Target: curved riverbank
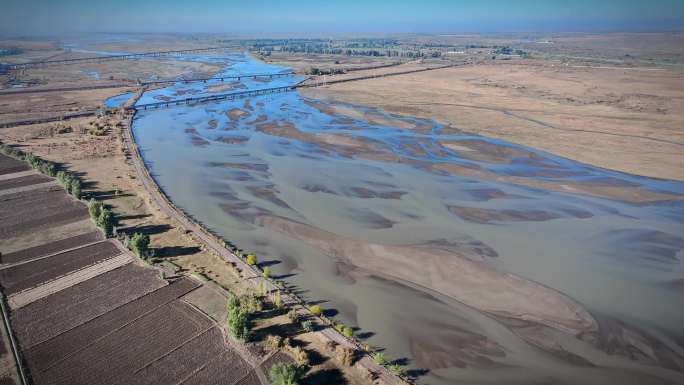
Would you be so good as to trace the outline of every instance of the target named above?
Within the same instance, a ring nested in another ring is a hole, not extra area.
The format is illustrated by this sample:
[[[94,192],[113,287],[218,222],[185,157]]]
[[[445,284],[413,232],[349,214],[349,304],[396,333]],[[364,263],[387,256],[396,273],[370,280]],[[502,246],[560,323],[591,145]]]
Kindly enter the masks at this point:
[[[266,278],[254,267],[225,247],[225,241],[217,237],[193,219],[182,210],[176,207],[159,186],[149,172],[136,144],[132,130],[135,114],[130,114],[128,118],[124,138],[128,151],[132,154],[133,166],[146,191],[160,210],[181,224],[186,232],[192,232],[198,241],[203,244],[217,256],[229,262],[239,270],[243,279],[255,288],[262,287],[269,293],[278,291],[282,292],[283,303],[300,313],[312,317],[317,317],[310,312],[305,302],[270,279]],[[316,332],[322,341],[330,341],[336,344],[356,350],[362,355],[356,364],[377,376],[377,383],[381,385],[403,385],[407,384],[383,366],[379,365],[367,354],[362,353],[359,344],[348,339],[332,327],[329,320],[321,318],[325,325],[322,330]],[[133,98],[133,103],[140,97]]]

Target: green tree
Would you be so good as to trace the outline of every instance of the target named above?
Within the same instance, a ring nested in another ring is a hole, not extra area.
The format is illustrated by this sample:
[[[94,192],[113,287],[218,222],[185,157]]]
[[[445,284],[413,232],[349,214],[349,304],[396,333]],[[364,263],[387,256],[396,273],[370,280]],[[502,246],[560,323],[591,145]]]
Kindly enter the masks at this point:
[[[232,336],[240,340],[245,341],[249,338],[249,316],[247,312],[242,309],[238,307],[239,308],[234,308],[229,311],[228,322],[228,328]]]
[[[141,258],[145,258],[149,249],[149,245],[150,241],[149,235],[136,232],[134,233],[129,242],[129,246],[131,250],[135,252],[136,255]]]
[[[283,306],[283,302],[281,293],[278,289],[274,295],[273,300],[274,305],[277,309],[281,309]]]
[[[349,338],[353,337],[353,330],[351,327],[347,326],[346,326],[344,327],[343,327],[341,332],[345,337]]]
[[[270,269],[269,267],[265,267],[262,273],[263,277],[267,279],[270,278]]]
[[[269,375],[270,379],[272,385],[298,385],[302,375],[300,368],[294,364],[290,363],[278,362],[271,367]]]
[[[257,263],[257,259],[256,255],[252,254],[249,254],[246,259],[247,264],[251,266],[256,265]]]
[[[385,365],[387,362],[387,360],[383,352],[377,352],[373,354],[372,353],[372,357],[375,362],[380,365]]]
[[[92,219],[97,222],[103,208],[103,204],[102,203],[97,201],[93,198],[91,198],[88,203],[88,209],[91,219]]]
[[[102,228],[104,232],[107,237],[111,237],[113,234],[114,216],[111,210],[107,208],[103,208],[101,211],[99,216],[97,220],[97,225]]]
[[[318,316],[322,314],[322,310],[320,306],[318,305],[314,305],[309,308],[309,309],[314,315]]]
[[[70,187],[70,192],[75,198],[80,199],[82,194],[82,192],[81,181],[75,178],[72,178],[69,185]]]

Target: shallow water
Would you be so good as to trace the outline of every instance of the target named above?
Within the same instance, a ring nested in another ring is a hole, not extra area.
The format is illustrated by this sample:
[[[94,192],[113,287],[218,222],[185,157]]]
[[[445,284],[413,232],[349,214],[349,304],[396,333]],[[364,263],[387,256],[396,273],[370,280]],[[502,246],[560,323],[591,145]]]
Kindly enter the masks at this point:
[[[105,106],[108,108],[118,108],[122,106],[134,96],[136,94],[133,92],[128,92],[122,94],[116,95],[106,99],[105,102]]]
[[[137,112],[133,129],[145,161],[159,184],[177,205],[239,247],[258,253],[262,261],[277,261],[271,270],[299,288],[303,296],[336,311],[339,320],[358,327],[369,344],[386,348],[387,357],[408,359],[409,367],[430,369],[420,381],[431,384],[472,383],[526,383],[544,381],[558,383],[661,383],[684,380],[682,373],[606,354],[565,335],[553,337],[602,369],[579,366],[535,348],[499,322],[445,295],[348,264],[344,257],[326,251],[325,240],[300,238],[264,225],[263,218],[285,218],[348,240],[387,245],[436,245],[441,240],[479,240],[489,252],[483,258],[491,268],[518,275],[563,292],[585,306],[595,316],[614,318],[659,336],[674,352],[683,353],[684,302],[682,298],[684,206],[681,202],[629,203],[595,190],[596,186],[674,197],[684,195],[684,183],[651,179],[600,169],[502,141],[465,134],[428,120],[396,116],[366,107],[320,103],[293,92],[249,99]],[[289,77],[276,79],[248,79],[228,86],[219,82],[176,84],[144,94],[138,104],[213,93],[296,84],[301,78]],[[224,58],[193,55],[182,60],[226,61],[232,64],[218,76],[246,73],[283,72],[285,68],[263,64],[241,54]],[[577,193],[563,192],[577,183],[584,189]],[[442,165],[458,166],[459,172],[447,171]]]

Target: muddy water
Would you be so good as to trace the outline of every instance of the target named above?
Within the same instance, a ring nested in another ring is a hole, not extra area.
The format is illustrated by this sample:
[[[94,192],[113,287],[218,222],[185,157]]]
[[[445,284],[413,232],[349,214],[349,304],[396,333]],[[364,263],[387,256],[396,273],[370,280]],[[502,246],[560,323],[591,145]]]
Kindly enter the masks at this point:
[[[595,168],[524,147],[463,133],[427,120],[399,117],[361,106],[339,105],[309,100],[294,92],[242,100],[138,112],[133,131],[154,178],[173,200],[201,222],[271,265],[272,271],[297,287],[303,296],[331,310],[337,319],[359,328],[357,333],[371,345],[385,347],[388,358],[403,358],[410,369],[425,369],[419,380],[428,384],[553,382],[579,384],[684,382],[684,299],[684,252],[684,183],[643,178]],[[275,79],[249,79],[234,83],[178,84],[146,93],[139,103],[221,92],[295,84],[301,77]],[[223,58],[192,56],[183,60],[224,60],[229,64],[223,74],[280,72],[286,69],[260,63],[239,54]],[[556,327],[584,307],[594,326]],[[519,287],[497,285],[511,277],[525,285],[512,304],[497,300]],[[441,261],[430,271],[400,269],[403,261],[432,263],[433,256]],[[459,274],[471,263],[476,273],[501,278],[490,281]],[[514,314],[518,304],[539,317]],[[396,258],[397,263],[377,264],[378,258]]]

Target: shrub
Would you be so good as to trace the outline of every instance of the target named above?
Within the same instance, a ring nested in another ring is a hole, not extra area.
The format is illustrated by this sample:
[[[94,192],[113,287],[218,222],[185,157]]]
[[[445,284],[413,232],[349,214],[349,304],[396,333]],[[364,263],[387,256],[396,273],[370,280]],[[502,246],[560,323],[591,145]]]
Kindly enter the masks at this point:
[[[391,364],[387,366],[388,369],[396,375],[400,377],[403,377],[404,375],[404,371],[402,367],[400,365],[396,364]]]
[[[310,320],[306,320],[307,321],[303,321],[301,324],[302,329],[307,332],[312,332],[314,331],[313,322]]]
[[[300,317],[300,316],[295,309],[293,309],[289,311],[287,315],[288,315],[289,320],[293,323],[297,323],[299,321]]]
[[[348,326],[344,326],[341,332],[344,336],[348,338],[352,338],[353,336],[353,330],[352,328]]]
[[[239,309],[241,305],[240,304],[240,300],[238,296],[232,295],[228,300],[228,307],[229,311],[235,309]]]
[[[254,313],[259,312],[263,310],[263,302],[261,298],[253,294],[243,296],[240,300],[241,306],[243,310],[249,313]]]
[[[314,315],[319,316],[322,314],[322,308],[318,305],[314,305],[309,308],[309,309]]]
[[[278,309],[281,309],[283,306],[283,302],[281,294],[279,290],[274,294],[273,301],[274,306]]]
[[[338,359],[343,365],[350,366],[353,364],[354,352],[354,350],[350,348],[339,345],[338,345],[336,349],[336,355]]]
[[[268,346],[273,349],[277,349],[281,347],[283,343],[282,338],[282,337],[275,335],[268,335],[265,342],[267,346]]]
[[[263,277],[267,279],[270,278],[270,269],[269,267],[265,267],[262,273]]]
[[[300,368],[293,364],[289,363],[277,362],[271,368],[269,374],[270,381],[272,385],[298,385],[302,375]]]
[[[246,257],[246,261],[248,265],[252,266],[257,264],[257,259],[256,255],[252,254],[250,254]]]
[[[145,258],[148,253],[150,240],[149,235],[136,232],[134,233],[129,242],[129,247],[137,256],[141,258]]]
[[[372,357],[375,362],[379,365],[385,365],[387,362],[387,360],[383,352],[377,352],[373,354],[372,353]]]
[[[296,363],[301,367],[302,367],[308,364],[309,359],[308,358],[308,354],[301,347],[297,346],[295,347],[289,347],[288,349],[292,355]]]

